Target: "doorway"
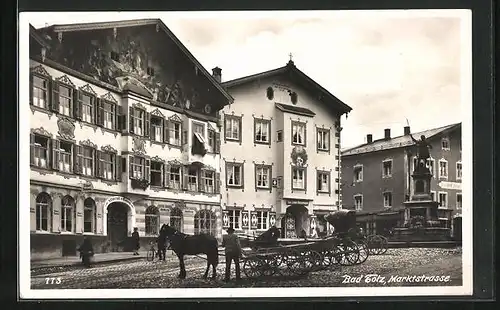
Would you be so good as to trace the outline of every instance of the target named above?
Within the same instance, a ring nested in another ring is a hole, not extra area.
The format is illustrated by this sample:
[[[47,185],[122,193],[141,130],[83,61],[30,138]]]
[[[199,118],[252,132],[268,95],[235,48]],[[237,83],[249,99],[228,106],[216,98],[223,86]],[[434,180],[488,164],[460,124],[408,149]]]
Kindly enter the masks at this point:
[[[113,202],[108,206],[107,221],[107,228],[108,240],[110,243],[111,248],[109,249],[113,252],[123,251],[126,246],[126,244],[128,233],[128,216],[129,208],[126,204],[118,202]]]
[[[309,226],[308,211],[306,207],[302,205],[290,205],[286,210],[286,214],[284,218],[285,222],[285,238],[298,238],[296,237],[302,238],[304,234],[309,235],[310,234],[309,230]]]

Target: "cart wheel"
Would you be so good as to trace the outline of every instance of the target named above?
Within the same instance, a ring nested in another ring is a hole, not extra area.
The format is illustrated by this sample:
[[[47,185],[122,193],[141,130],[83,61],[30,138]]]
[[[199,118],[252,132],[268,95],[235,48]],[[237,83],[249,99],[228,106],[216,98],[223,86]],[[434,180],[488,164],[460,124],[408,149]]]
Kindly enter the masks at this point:
[[[310,271],[317,271],[321,270],[321,262],[323,258],[321,254],[319,252],[315,251],[308,251],[305,255],[305,259],[307,267]]]
[[[369,255],[369,251],[367,245],[363,242],[359,243],[358,242],[357,246],[359,253],[358,259],[356,263],[359,264],[364,263],[367,259]]]
[[[262,263],[260,258],[256,256],[252,256],[244,259],[243,267],[243,271],[245,275],[249,278],[256,278],[260,276],[261,274],[261,268]]]
[[[273,255],[267,255],[259,258],[261,263],[260,270],[260,275],[265,276],[271,276],[275,274],[277,270],[275,263],[275,259],[274,259]]]
[[[354,243],[350,242],[347,244],[342,244],[339,249],[341,252],[341,257],[340,262],[339,260],[340,265],[349,266],[354,265],[357,261],[359,257],[359,251],[357,247]]]
[[[155,254],[155,250],[151,249],[147,251],[147,255],[146,257],[147,261],[151,261],[150,262],[154,260],[156,252]]]
[[[294,250],[290,250],[287,254],[287,268],[289,272],[295,275],[304,275],[308,273],[309,271],[306,264],[306,260],[304,256],[300,251]]]

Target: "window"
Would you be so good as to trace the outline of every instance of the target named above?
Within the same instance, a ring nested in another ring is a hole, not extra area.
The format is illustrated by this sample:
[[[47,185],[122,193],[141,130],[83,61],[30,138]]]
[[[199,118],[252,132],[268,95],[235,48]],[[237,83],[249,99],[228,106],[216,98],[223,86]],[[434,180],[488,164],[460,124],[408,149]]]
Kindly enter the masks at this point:
[[[259,119],[255,119],[254,124],[254,142],[259,143],[263,143],[268,144],[270,141],[270,134],[269,136],[270,130],[270,121],[268,120]]]
[[[198,169],[194,167],[190,167],[188,168],[187,183],[187,190],[190,191],[198,191]]]
[[[438,198],[439,206],[443,208],[447,208],[448,204],[447,198],[448,194],[445,192],[439,192]]]
[[[385,178],[391,177],[392,175],[392,167],[393,161],[391,160],[384,160],[383,163],[383,172],[382,176]]]
[[[82,106],[82,120],[88,123],[93,123],[95,122],[94,117],[95,113],[94,108],[95,110],[94,106],[95,98],[87,94],[82,94],[82,98],[81,102]]]
[[[442,149],[445,150],[450,150],[450,142],[448,138],[443,138],[441,142]]]
[[[296,122],[292,122],[292,144],[303,145],[305,145],[305,124],[303,123]]]
[[[225,140],[241,141],[240,131],[241,127],[241,117],[238,117],[230,115],[225,115]]]
[[[462,209],[462,193],[457,193],[456,196],[456,209],[458,210]]]
[[[36,216],[36,231],[50,231],[50,219],[52,203],[50,196],[44,192],[37,195],[36,200],[36,208],[35,212]]]
[[[161,162],[151,161],[150,166],[151,164],[151,168],[150,183],[152,186],[161,187],[163,186],[163,165]]]
[[[292,189],[305,189],[305,169],[301,168],[292,168]]]
[[[462,178],[462,164],[461,162],[457,162],[456,165],[456,178],[457,180],[461,180]]]
[[[131,159],[131,168],[132,178],[137,179],[141,179],[145,178],[145,159],[140,157],[130,157]]]
[[[179,231],[182,232],[183,224],[182,225],[183,214],[180,208],[176,207],[175,207],[171,210],[170,215],[170,225]]]
[[[330,147],[330,131],[326,129],[318,128],[317,131],[317,150],[320,151],[329,151]]]
[[[95,150],[93,148],[87,147],[83,147],[83,151],[82,158],[83,156],[82,167],[82,174],[88,176],[93,176],[94,174],[94,154]]]
[[[243,186],[242,173],[243,175],[243,164],[230,163],[226,163],[226,181],[227,186],[232,186],[239,187]]]
[[[436,201],[435,193],[436,195],[435,191],[432,191],[430,192],[431,198],[432,201]]]
[[[264,165],[257,165],[255,169],[255,172],[256,180],[255,180],[257,189],[258,188],[262,188],[269,189],[271,185],[270,178],[271,180],[271,170],[270,166]]]
[[[48,158],[49,146],[49,138],[43,136],[31,134],[30,138],[32,139],[32,146],[33,150],[32,151],[33,157],[30,163],[38,167],[44,168],[48,168],[48,162],[49,156]]]
[[[432,176],[435,176],[435,160],[431,158],[427,160],[427,167]]]
[[[363,208],[363,196],[361,195],[356,195],[355,197],[354,195],[354,200],[355,210],[362,210]]]
[[[207,234],[215,237],[216,235],[216,217],[214,213],[212,211],[208,210],[200,210],[195,214],[194,223],[194,233],[197,234]]]
[[[229,226],[231,226],[235,229],[240,229],[241,227],[241,211],[239,210],[228,210]]]
[[[163,142],[163,119],[159,117],[151,117],[151,140],[155,141],[156,142]]]
[[[213,130],[208,130],[208,143],[210,150],[210,152],[215,153],[216,151],[216,132]]]
[[[363,166],[361,165],[358,165],[354,166],[354,180],[355,182],[359,182],[363,181]]]
[[[134,134],[142,136],[144,133],[144,127],[145,111],[139,109],[131,108],[132,112],[130,116],[132,119],[133,132]]]
[[[73,198],[69,196],[64,196],[62,199],[61,212],[60,216],[61,222],[61,231],[68,232],[72,232],[73,230],[73,223],[74,209],[75,203]]]
[[[257,229],[260,230],[264,230],[268,229],[268,224],[269,212],[267,211],[258,211],[256,212],[257,218]]]
[[[383,195],[384,207],[388,208],[392,207],[392,193],[390,192],[384,192]]]
[[[324,171],[318,171],[317,174],[317,191],[320,192],[325,193],[329,193],[330,191],[330,172]]]
[[[284,131],[280,130],[278,131],[277,132],[277,142],[282,142],[283,140],[283,132]]]
[[[169,187],[175,189],[181,189],[181,167],[179,166],[172,166],[170,167],[169,176]]]
[[[84,202],[84,233],[95,233],[95,201],[91,198],[86,198]]]
[[[448,164],[446,160],[442,159],[439,162],[439,178],[448,178]]]
[[[151,235],[155,236],[158,235],[159,231],[160,220],[160,216],[158,208],[154,206],[150,206],[146,209],[145,218],[145,234],[147,235]]]
[[[203,191],[207,193],[214,193],[214,175],[215,175],[214,171],[208,170],[203,170],[202,173],[202,184],[204,189]]]
[[[115,167],[114,163],[115,157],[116,155],[112,153],[102,152],[100,157],[101,165],[102,177],[105,179],[110,180],[114,180],[115,178]]]
[[[177,146],[180,146],[181,144],[181,123],[175,122],[169,122],[169,144]]]
[[[193,122],[192,125],[193,133],[198,133],[203,137],[205,137],[205,128],[204,124],[196,123],[198,122]]]
[[[73,100],[73,90],[69,87],[61,85],[59,85],[59,113],[68,116],[72,116]]]
[[[103,126],[108,129],[115,129],[115,121],[116,109],[116,105],[112,103],[104,101],[101,101],[103,112]]]
[[[33,75],[32,78],[32,101],[33,105],[42,108],[47,108],[48,90],[48,81],[46,78],[42,78],[35,75]]]
[[[72,170],[73,155],[72,157],[73,150],[73,144],[68,142],[62,141],[60,141],[59,144],[60,148],[58,153],[59,155],[59,170],[65,172],[70,173]],[[55,161],[55,156],[54,159]]]

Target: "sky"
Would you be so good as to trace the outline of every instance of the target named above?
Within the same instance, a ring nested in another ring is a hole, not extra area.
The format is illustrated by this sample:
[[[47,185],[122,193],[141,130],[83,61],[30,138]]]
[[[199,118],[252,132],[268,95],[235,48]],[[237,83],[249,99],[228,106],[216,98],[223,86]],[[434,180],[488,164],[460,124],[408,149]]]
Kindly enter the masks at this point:
[[[217,66],[222,68],[222,80],[224,81],[280,67],[288,62],[290,52],[297,67],[353,109],[349,115],[341,120],[343,129],[341,147],[345,148],[364,143],[366,134],[373,134],[373,139],[383,138],[384,128],[390,128],[392,136],[402,135],[404,126],[410,125],[413,133],[462,121],[463,89],[472,87],[464,84],[463,76],[464,48],[472,49],[463,38],[464,29],[470,26],[461,18],[464,12],[448,10],[421,12],[408,11],[370,11],[244,12],[83,12],[73,13],[67,12],[21,13],[21,22],[27,21],[37,28],[55,24],[64,24],[148,18],[160,18],[208,71]]]

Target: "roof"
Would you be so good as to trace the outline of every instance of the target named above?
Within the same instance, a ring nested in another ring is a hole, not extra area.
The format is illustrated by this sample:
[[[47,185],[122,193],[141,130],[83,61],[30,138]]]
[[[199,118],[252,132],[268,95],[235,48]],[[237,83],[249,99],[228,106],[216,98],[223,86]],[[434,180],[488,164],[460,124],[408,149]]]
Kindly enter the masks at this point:
[[[314,112],[308,109],[300,107],[278,103],[275,103],[275,106],[282,111],[291,113],[296,114],[307,116],[312,116],[316,115]]]
[[[50,48],[50,44],[37,32],[36,28],[34,28],[30,23],[29,27],[30,31],[30,36],[38,43],[43,47],[48,48]]]
[[[404,147],[409,146],[414,144],[414,143],[409,135],[404,135],[396,137],[387,140],[385,139],[376,140],[371,143],[366,143],[350,148],[341,151],[342,156],[347,156],[360,154],[373,152]],[[454,130],[461,127],[461,123],[457,123],[431,129],[411,134],[416,138],[424,135],[428,139],[432,139],[432,138],[444,133]]]
[[[115,21],[107,22],[86,23],[74,24],[69,24],[51,25],[51,26],[38,29],[39,30],[51,30],[55,32],[68,32],[90,30],[113,28],[133,27],[151,25],[156,25],[168,35],[169,37],[180,49],[195,65],[208,79],[212,83],[214,87],[220,91],[223,96],[227,98],[229,102],[233,102],[234,99],[222,86],[201,64],[172,32],[160,19],[138,19],[136,20]]]
[[[350,112],[353,109],[336,97],[300,70],[294,65],[293,61],[289,61],[285,66],[275,69],[227,81],[222,83],[223,87],[230,88],[249,83],[260,79],[282,75],[288,75],[290,79],[294,80],[304,86],[314,97],[318,96],[318,90],[319,92],[319,100],[323,101],[331,107],[342,112],[342,114]]]

